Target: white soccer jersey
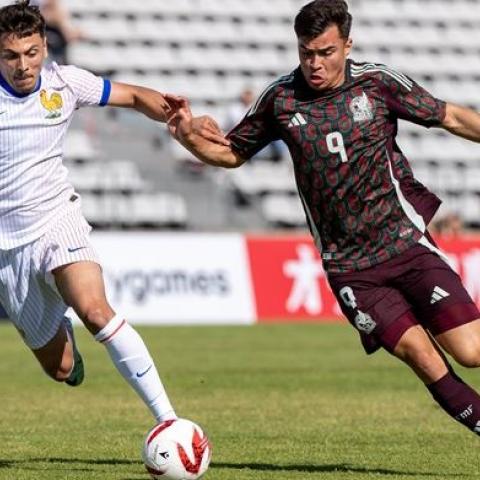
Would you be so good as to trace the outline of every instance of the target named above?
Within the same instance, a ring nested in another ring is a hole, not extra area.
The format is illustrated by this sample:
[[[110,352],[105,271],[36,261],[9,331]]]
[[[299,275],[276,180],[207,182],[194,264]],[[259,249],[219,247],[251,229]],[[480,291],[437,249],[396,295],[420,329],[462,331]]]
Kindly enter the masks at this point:
[[[0,249],[6,250],[29,243],[43,235],[51,224],[66,207],[74,191],[72,186],[67,180],[67,170],[62,163],[64,139],[75,110],[80,107],[94,105],[104,105],[108,102],[111,86],[110,82],[74,66],[59,66],[54,63],[44,66],[36,90],[28,95],[18,95],[0,75]]]

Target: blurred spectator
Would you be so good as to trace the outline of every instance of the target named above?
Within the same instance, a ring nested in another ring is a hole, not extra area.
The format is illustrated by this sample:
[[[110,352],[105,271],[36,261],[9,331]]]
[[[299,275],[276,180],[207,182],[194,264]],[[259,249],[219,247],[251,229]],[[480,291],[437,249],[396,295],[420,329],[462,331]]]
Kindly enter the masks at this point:
[[[431,229],[434,234],[445,237],[456,237],[462,234],[464,227],[463,220],[457,213],[451,213],[439,218],[436,222],[433,223]]]
[[[49,53],[49,59],[60,64],[68,64],[68,44],[83,37],[81,31],[72,24],[69,12],[61,0],[35,0],[30,3],[39,5],[46,22],[46,30]]]
[[[254,92],[250,87],[245,87],[240,94],[237,101],[232,103],[227,110],[225,117],[225,122],[224,127],[228,132],[240,122],[256,99]],[[268,151],[267,158],[275,162],[281,161],[285,157],[287,156],[287,149],[285,144],[281,141],[276,141],[269,144],[266,148]],[[262,155],[264,157],[264,151]]]
[[[253,103],[255,99],[254,93],[252,89],[247,87],[242,90],[239,96],[237,101],[230,104],[227,110],[225,118],[225,129],[229,131],[230,130],[241,121]]]

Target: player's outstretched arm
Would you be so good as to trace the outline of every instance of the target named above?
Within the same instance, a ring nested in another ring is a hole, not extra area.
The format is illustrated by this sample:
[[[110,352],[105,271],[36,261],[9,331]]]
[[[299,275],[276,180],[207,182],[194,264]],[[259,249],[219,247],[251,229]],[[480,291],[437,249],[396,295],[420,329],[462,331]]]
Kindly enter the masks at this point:
[[[456,135],[475,142],[480,142],[480,114],[471,109],[467,108],[451,103],[447,103],[445,117],[442,123],[443,128]]]
[[[183,97],[179,97],[171,94],[163,94],[155,90],[143,87],[115,82],[112,82],[108,105],[117,107],[132,108],[152,119],[161,122],[166,122],[169,117],[173,114],[171,105],[179,105],[181,101],[189,103]],[[218,144],[228,145],[229,144],[220,128],[212,118],[207,122],[204,120],[208,117],[202,117],[203,130],[206,136],[209,140]],[[171,103],[166,101],[167,95]]]
[[[138,86],[115,82],[112,82],[110,96],[108,102],[109,106],[121,107],[134,109],[152,119],[156,121],[166,122],[168,106],[163,94],[152,89]]]
[[[227,139],[222,142],[216,140],[211,133],[212,125],[216,125],[216,122],[211,118],[207,116],[197,117],[193,117],[186,99],[179,97],[173,97],[167,94],[166,98],[169,105],[168,114],[168,124],[170,132],[181,144],[197,158],[203,162],[210,165],[227,168],[234,168],[243,164],[247,160],[240,157],[237,153],[233,151]]]

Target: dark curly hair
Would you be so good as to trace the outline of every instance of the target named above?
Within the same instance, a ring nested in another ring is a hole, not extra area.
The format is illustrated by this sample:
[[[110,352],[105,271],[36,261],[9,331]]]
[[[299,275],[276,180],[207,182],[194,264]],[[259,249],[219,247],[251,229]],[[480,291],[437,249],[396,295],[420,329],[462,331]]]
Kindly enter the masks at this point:
[[[301,8],[295,19],[294,26],[295,32],[298,38],[302,38],[307,40],[311,40],[325,32],[328,27],[332,25],[337,25],[342,38],[347,39],[349,38],[352,22],[352,17],[348,10],[348,4],[343,0],[314,0]]]
[[[30,0],[19,0],[14,4],[0,8],[0,36],[5,35],[14,35],[20,38],[27,37],[37,33],[43,38],[45,38],[45,20],[41,14],[38,6],[30,5]]]

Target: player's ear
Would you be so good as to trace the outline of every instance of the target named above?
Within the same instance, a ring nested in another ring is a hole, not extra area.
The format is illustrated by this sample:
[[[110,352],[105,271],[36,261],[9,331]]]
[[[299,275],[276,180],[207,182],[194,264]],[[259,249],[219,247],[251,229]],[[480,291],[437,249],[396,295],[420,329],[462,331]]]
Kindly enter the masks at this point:
[[[345,56],[347,57],[350,53],[352,49],[353,45],[353,41],[352,38],[349,37],[346,41],[344,47]]]
[[[43,43],[44,55],[46,59],[48,56],[48,52],[47,39],[46,37],[43,39]]]

